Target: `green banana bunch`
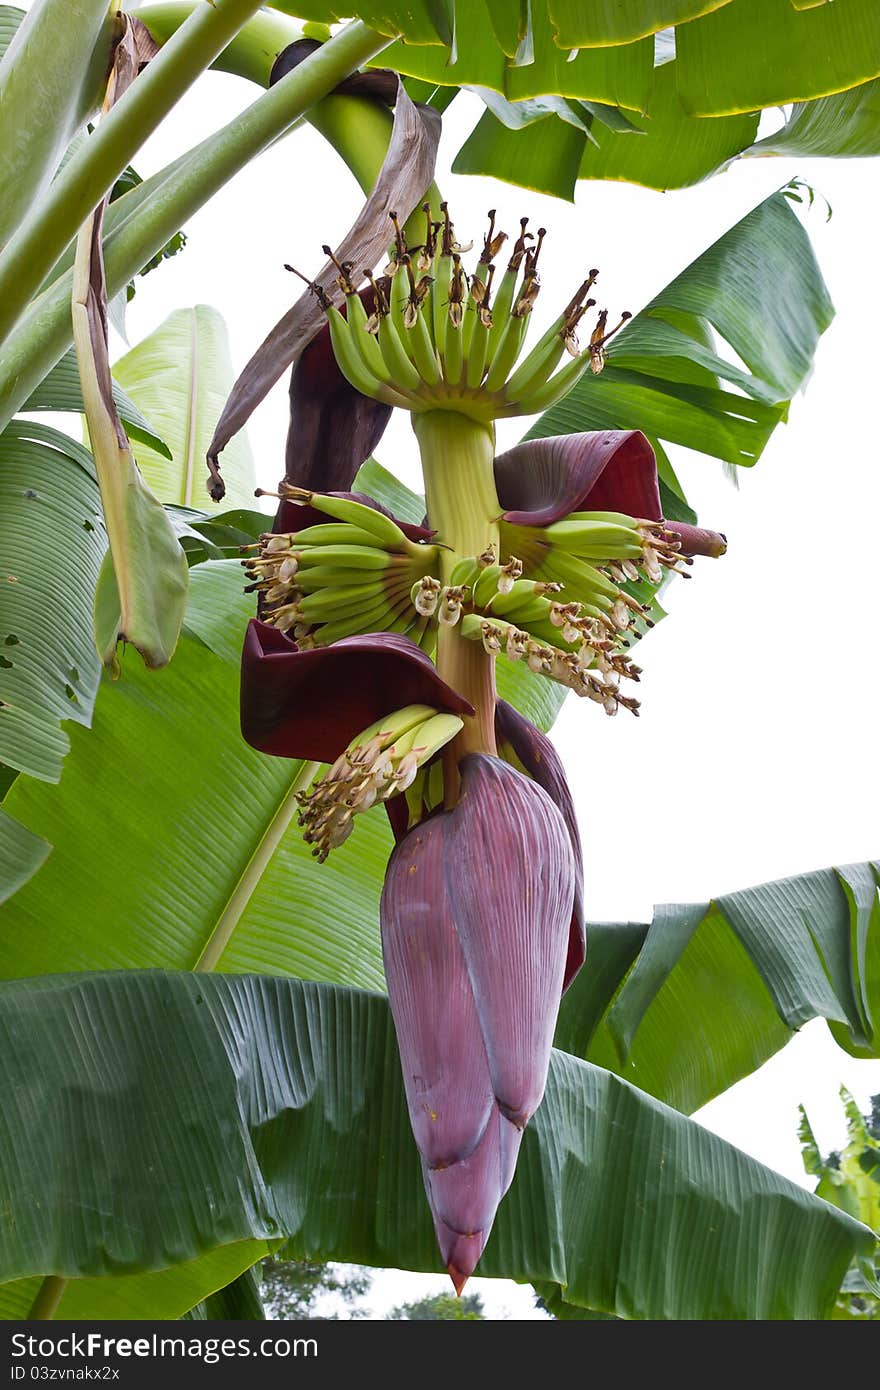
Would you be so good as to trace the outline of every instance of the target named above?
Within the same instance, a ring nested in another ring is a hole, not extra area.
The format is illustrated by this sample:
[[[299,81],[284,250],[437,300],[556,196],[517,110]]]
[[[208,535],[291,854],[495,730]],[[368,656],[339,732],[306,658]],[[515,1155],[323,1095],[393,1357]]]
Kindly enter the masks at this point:
[[[654,584],[661,582],[665,569],[688,577],[687,566],[692,563],[691,557],[681,557],[679,540],[663,523],[635,518],[619,513],[575,512],[546,527],[522,527],[503,522],[501,528],[503,548],[523,554],[531,567],[543,563],[546,558],[563,553],[611,570],[612,576],[620,582],[645,580]]]
[[[441,712],[430,706],[414,704],[392,713],[361,732],[348,746],[321,778],[306,791],[298,794],[300,825],[319,862],[323,862],[331,850],[345,842],[353,828],[354,815],[407,790],[419,773],[462,728],[464,722],[457,716]]]
[[[371,268],[337,261],[327,245],[323,249],[337,268],[336,282],[346,301],[344,314],[318,287],[312,286],[327,315],[333,349],[341,371],[355,389],[372,398],[417,412],[439,409],[458,411],[485,423],[500,417],[537,413],[566,393],[586,369],[601,371],[608,341],[631,316],[625,313],[615,328],[607,331],[607,311],[601,310],[585,351],[578,344],[576,328],[595,301],[588,297],[598,272],[592,270],[564,310],[520,363],[530,320],[540,289],[539,260],[546,229],[530,234],[524,217],[508,265],[499,278],[493,305],[497,257],[507,236],[495,230],[495,211],[489,213],[489,227],[475,271],[469,276],[461,259],[467,248],[458,243],[447,204],[441,204],[442,221],[433,221],[429,204],[425,203],[425,242],[409,247],[395,212],[389,213],[396,241],[384,273],[374,278]],[[366,307],[356,286],[365,279],[370,285]],[[557,371],[559,360],[567,351],[574,359]]]
[[[383,630],[412,631],[413,641],[422,638],[421,615],[413,611],[410,595],[413,588],[438,565],[437,547],[410,540],[392,518],[353,500],[315,493],[283,484],[276,495],[296,504],[307,505],[337,519],[309,526],[297,532],[264,534],[244,563],[250,580],[246,591],[259,593],[261,619],[285,632],[291,632],[301,646],[325,645],[342,637]]]

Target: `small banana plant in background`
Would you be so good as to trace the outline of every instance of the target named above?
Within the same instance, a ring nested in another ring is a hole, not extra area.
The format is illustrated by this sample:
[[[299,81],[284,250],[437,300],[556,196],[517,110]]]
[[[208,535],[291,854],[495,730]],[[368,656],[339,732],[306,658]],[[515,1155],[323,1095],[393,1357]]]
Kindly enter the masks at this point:
[[[870,1112],[862,1114],[857,1103],[845,1087],[841,1087],[840,1096],[846,1119],[846,1143],[842,1150],[822,1155],[804,1107],[799,1107],[800,1119],[798,1133],[805,1172],[818,1179],[816,1193],[830,1203],[842,1209],[875,1231],[880,1230],[880,1094],[869,1097]],[[832,1316],[839,1320],[880,1320],[880,1257],[876,1255],[854,1259],[843,1281]]]
[[[523,1129],[542,1101],[561,996],[586,958],[580,845],[563,768],[545,735],[496,697],[495,661],[519,662],[614,714],[640,708],[622,684],[640,678],[630,652],[649,625],[655,595],[673,574],[687,575],[694,554],[723,555],[724,535],[662,518],[654,451],[640,432],[601,432],[532,441],[496,458],[494,420],[542,410],[562,398],[587,370],[600,374],[614,329],[601,308],[581,350],[577,328],[593,306],[594,269],[531,351],[524,355],[526,332],[539,291],[543,227],[533,237],[524,218],[493,297],[497,261],[507,239],[491,212],[479,260],[469,276],[446,203],[436,219],[427,201],[412,244],[392,211],[392,256],[377,279],[369,266],[332,257],[341,309],[321,285],[307,282],[326,315],[335,364],[361,398],[410,411],[424,478],[427,510],[424,527],[400,524],[370,497],[281,482],[275,525],[244,561],[260,607],[246,638],[242,671],[242,729],[250,744],[265,752],[331,764],[300,798],[303,833],[321,861],[349,836],[356,814],[384,801],[396,837],[381,902],[382,950],[410,1117],[441,1254],[458,1293],[475,1269],[513,1176]],[[325,341],[309,349],[333,376]],[[352,451],[348,482],[365,459]]]

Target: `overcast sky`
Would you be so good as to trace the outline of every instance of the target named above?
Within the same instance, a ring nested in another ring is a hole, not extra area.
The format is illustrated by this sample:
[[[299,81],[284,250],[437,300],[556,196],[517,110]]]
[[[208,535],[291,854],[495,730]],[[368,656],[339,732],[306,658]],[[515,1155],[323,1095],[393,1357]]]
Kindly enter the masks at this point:
[[[494,182],[450,175],[449,163],[480,112],[478,99],[464,93],[445,117],[438,176],[463,240],[481,237],[489,206],[509,228],[524,214],[549,228],[537,320],[543,329],[592,265],[600,267],[604,303],[636,311],[717,237],[795,172],[815,185],[834,207],[828,223],[821,202],[805,217],[838,313],[820,345],[813,378],[754,470],[739,470],[737,491],[715,461],[673,449],[674,463],[703,522],[728,534],[730,550],[722,561],[697,561],[693,582],[673,585],[668,594],[669,617],[640,647],[642,717],[607,719],[596,705],[570,697],[553,735],[569,769],[585,845],[587,913],[598,920],[647,919],[654,902],[695,901],[765,880],[879,854],[877,696],[880,656],[875,603],[880,477],[877,454],[876,234],[880,219],[880,184],[868,161],[748,160],[696,189],[664,195],[620,184],[581,183],[574,206]],[[321,242],[338,242],[361,205],[355,182],[322,139],[305,126],[254,163],[189,223],[187,251],[142,282],[127,318],[133,344],[176,308],[202,302],[219,308],[229,327],[233,360],[240,368],[295,295],[285,260],[311,272],[321,265]],[[844,1140],[837,1088],[845,1081],[863,1106],[880,1087],[880,1063],[855,1062],[834,1045],[824,1024],[814,1023],[772,1062],[701,1112],[700,1121],[750,1153],[806,1185],[796,1142],[797,1103],[805,1102],[823,1149]],[[251,84],[210,73],[182,103],[135,161],[142,176],[153,172],[255,98]],[[287,410],[286,382],[262,406],[248,428],[261,484],[271,486],[282,473]],[[417,454],[407,415],[397,414],[377,454],[383,464],[417,486]],[[511,420],[498,429],[501,447],[516,441],[525,425]],[[415,1294],[395,1288],[391,1301]]]

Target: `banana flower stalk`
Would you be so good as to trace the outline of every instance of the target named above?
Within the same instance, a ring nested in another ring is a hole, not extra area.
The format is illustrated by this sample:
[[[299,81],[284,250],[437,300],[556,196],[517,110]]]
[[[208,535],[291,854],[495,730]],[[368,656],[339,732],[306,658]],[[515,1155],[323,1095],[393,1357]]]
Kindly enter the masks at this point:
[[[426,202],[421,232],[413,239],[392,212],[391,260],[376,277],[371,266],[336,260],[338,297],[311,285],[328,321],[297,364],[288,465],[274,525],[244,562],[260,605],[244,646],[241,725],[248,741],[267,752],[328,762],[330,771],[303,797],[302,828],[321,859],[348,835],[355,813],[384,803],[396,837],[380,905],[382,949],[409,1113],[441,1255],[458,1293],[477,1264],[514,1171],[523,1129],[542,1099],[560,997],[585,960],[581,845],[564,767],[547,737],[495,693],[495,662],[512,660],[602,706],[607,715],[639,707],[622,682],[639,680],[631,649],[652,623],[656,595],[673,574],[688,574],[693,555],[722,555],[727,544],[721,534],[663,519],[654,451],[639,431],[609,431],[530,441],[496,457],[494,419],[546,409],[586,373],[600,373],[615,331],[600,309],[582,350],[577,338],[598,274],[592,269],[530,353],[523,349],[538,293],[543,228],[533,236],[523,218],[506,267],[497,264],[506,239],[491,216],[477,265],[468,273],[446,204],[437,220]],[[425,482],[426,525],[406,526],[369,497],[348,490],[394,406],[410,410]],[[339,396],[340,373],[359,403],[349,422],[325,411]]]

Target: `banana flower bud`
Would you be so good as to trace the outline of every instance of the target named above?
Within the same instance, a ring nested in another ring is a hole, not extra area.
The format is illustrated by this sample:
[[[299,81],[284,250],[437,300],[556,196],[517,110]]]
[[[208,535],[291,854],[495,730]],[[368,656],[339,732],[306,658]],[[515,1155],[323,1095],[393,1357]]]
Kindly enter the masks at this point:
[[[396,1028],[411,1125],[422,1158],[425,1186],[443,1259],[458,1292],[477,1264],[490,1233],[498,1204],[512,1181],[522,1130],[542,1099],[565,970],[577,872],[569,831],[559,810],[544,789],[508,764],[487,754],[470,754],[460,763],[461,795],[457,805],[414,827],[396,846],[388,866],[381,904],[382,943],[389,997]]]

